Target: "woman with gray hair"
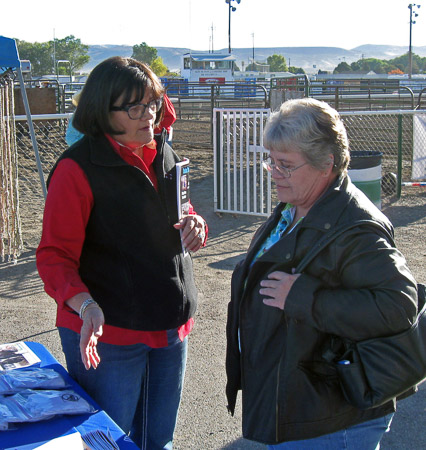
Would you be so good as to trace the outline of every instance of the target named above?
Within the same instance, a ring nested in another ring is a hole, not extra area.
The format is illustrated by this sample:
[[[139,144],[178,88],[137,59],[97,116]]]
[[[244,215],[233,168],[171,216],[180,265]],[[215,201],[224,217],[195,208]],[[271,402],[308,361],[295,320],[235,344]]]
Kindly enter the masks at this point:
[[[269,449],[338,449],[349,448],[376,449],[384,433],[388,430],[396,405],[395,399],[372,409],[360,410],[346,401],[339,384],[335,364],[330,364],[323,356],[332,335],[357,341],[397,333],[410,327],[417,310],[416,284],[403,256],[393,245],[393,225],[350,181],[347,172],[350,157],[346,132],[338,113],[326,103],[311,99],[286,101],[269,119],[264,131],[264,144],[271,156],[262,163],[274,180],[280,202],[269,219],[256,232],[244,260],[239,263],[233,272],[231,300],[228,311],[227,336],[227,394],[229,410],[234,413],[238,389],[242,391],[242,417],[243,437],[269,445]],[[310,250],[328,233],[346,226],[353,226],[335,238],[299,273],[297,267]]]

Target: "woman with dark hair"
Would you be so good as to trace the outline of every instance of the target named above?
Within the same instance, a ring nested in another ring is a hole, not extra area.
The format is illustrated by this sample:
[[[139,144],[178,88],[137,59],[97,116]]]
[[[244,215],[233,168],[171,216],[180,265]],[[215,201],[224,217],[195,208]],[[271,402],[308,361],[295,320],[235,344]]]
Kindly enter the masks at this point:
[[[189,214],[178,221],[176,193],[175,165],[180,159],[165,142],[165,133],[154,138],[154,127],[160,123],[163,114],[162,99],[164,92],[158,79],[148,66],[130,58],[113,57],[99,64],[91,73],[83,89],[73,121],[75,128],[86,135],[62,154],[49,175],[42,238],[37,251],[37,266],[47,293],[57,301],[57,324],[69,372],[98,403],[141,448],[156,449],[171,448],[183,383],[187,351],[187,336],[191,332],[196,305],[196,296],[191,257],[183,254],[182,245],[193,253],[205,244],[207,229],[205,221],[190,208]]]
[[[363,410],[351,405],[345,398],[339,384],[336,365],[354,363],[337,354],[337,359],[331,363],[327,357],[331,352],[330,344],[332,336],[355,341],[395,334],[409,328],[417,313],[417,297],[416,284],[401,253],[394,247],[392,223],[350,182],[347,172],[350,157],[346,132],[338,113],[326,103],[311,99],[287,101],[269,118],[264,130],[264,145],[270,156],[263,164],[274,180],[280,202],[273,213],[256,233],[244,260],[237,265],[233,274],[227,329],[227,392],[229,410],[234,412],[238,390],[242,390],[242,424],[244,437],[267,444],[270,449],[329,450],[352,449],[375,450],[389,426],[395,409],[395,399],[374,408]],[[337,230],[343,230],[299,272],[298,266],[316,245]]]

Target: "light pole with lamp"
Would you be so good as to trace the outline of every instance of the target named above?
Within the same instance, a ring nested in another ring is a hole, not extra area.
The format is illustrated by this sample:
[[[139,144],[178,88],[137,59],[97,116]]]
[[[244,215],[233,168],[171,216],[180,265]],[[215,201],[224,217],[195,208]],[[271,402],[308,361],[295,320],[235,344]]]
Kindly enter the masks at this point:
[[[416,23],[417,22],[413,19],[413,15],[414,13],[414,17],[418,17],[418,13],[414,12],[413,11],[413,7],[417,6],[417,8],[421,8],[421,5],[415,4],[409,4],[408,7],[410,11],[410,15],[409,40],[409,78],[411,81],[412,75],[412,25]]]
[[[225,3],[227,3],[229,8],[228,30],[228,41],[229,47],[228,45],[229,53],[230,55],[231,53],[231,12],[235,12],[236,11],[236,7],[233,7],[232,4],[233,1],[236,1],[237,4],[240,4],[241,0],[225,0]]]
[[[255,53],[254,38],[254,31],[252,34],[252,52],[253,66],[255,62]]]

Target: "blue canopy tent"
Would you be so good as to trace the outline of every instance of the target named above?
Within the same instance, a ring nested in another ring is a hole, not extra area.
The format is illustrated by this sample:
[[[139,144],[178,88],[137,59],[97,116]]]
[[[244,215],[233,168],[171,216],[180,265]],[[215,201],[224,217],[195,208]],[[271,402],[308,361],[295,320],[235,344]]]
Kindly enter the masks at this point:
[[[17,73],[21,89],[22,96],[30,133],[32,143],[35,155],[37,167],[44,197],[46,199],[47,191],[42,168],[38,150],[38,147],[36,139],[27,95],[21,67],[21,62],[19,58],[18,51],[15,40],[1,36],[0,37],[0,76],[7,71],[11,70]]]

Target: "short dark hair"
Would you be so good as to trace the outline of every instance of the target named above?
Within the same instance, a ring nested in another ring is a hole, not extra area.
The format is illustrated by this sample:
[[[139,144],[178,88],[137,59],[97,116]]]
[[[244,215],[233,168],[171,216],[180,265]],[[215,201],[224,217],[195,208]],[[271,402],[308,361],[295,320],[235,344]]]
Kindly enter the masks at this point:
[[[90,74],[81,93],[73,119],[73,126],[79,131],[86,135],[94,137],[107,133],[112,135],[123,134],[123,131],[114,129],[111,124],[110,117],[111,108],[119,98],[123,96],[122,104],[126,105],[135,100],[134,95],[140,102],[143,98],[147,87],[153,90],[154,100],[163,96],[164,90],[159,79],[148,65],[133,59],[116,56],[106,59],[94,68]],[[159,124],[164,114],[162,106],[156,114],[155,126]]]

